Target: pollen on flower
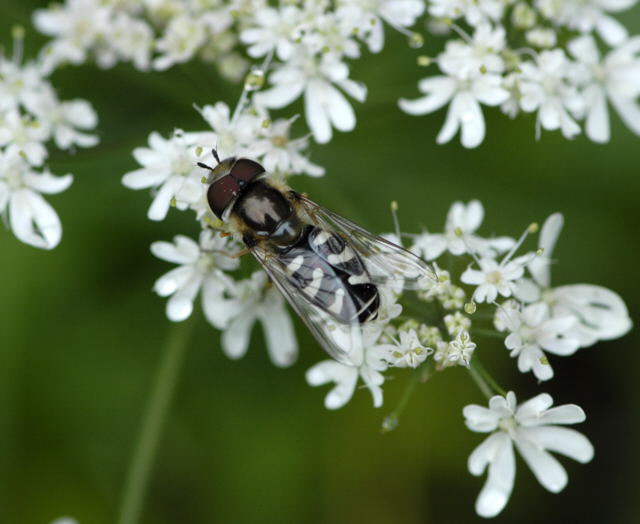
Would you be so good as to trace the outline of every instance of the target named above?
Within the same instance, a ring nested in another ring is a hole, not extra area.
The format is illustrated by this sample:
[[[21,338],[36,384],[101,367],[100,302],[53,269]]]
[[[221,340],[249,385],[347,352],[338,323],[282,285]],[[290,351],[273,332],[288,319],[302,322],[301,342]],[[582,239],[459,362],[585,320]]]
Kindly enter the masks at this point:
[[[491,284],[497,285],[500,284],[503,278],[502,274],[499,270],[495,270],[490,272],[486,275],[486,281]]]
[[[288,140],[287,136],[281,135],[274,135],[271,140],[274,146],[278,148],[283,148],[287,145],[288,141]]]

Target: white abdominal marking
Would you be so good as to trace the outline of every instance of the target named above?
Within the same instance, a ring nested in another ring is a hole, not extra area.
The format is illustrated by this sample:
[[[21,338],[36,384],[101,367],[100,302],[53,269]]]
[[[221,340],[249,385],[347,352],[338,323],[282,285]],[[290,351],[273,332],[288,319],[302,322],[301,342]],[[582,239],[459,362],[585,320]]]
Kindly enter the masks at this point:
[[[293,259],[286,267],[286,270],[289,275],[293,275],[296,271],[302,267],[304,261],[304,257],[301,255],[299,255]]]
[[[314,268],[312,275],[312,281],[303,290],[311,299],[314,298],[320,289],[320,288],[324,274],[323,270],[320,268]]]
[[[348,280],[349,284],[356,285],[356,284],[360,284],[369,283],[370,281],[369,277],[366,272],[364,272],[358,275],[353,275],[349,276]]]
[[[342,310],[344,301],[344,295],[345,295],[344,291],[341,287],[340,289],[336,290],[335,295],[334,293],[335,298],[332,304],[327,309],[337,315],[339,315]]]
[[[355,257],[355,253],[349,247],[345,246],[341,253],[337,254],[330,254],[326,257],[329,264],[334,265],[343,263],[347,262]]]
[[[324,243],[331,238],[331,234],[325,231],[321,230],[316,236],[315,234],[314,243],[319,246]]]

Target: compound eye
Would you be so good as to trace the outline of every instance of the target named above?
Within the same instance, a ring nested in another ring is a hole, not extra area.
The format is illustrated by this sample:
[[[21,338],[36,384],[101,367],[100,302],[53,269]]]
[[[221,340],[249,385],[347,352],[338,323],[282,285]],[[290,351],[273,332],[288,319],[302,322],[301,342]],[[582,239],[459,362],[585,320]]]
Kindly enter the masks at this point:
[[[210,207],[214,214],[220,219],[226,209],[234,200],[240,190],[240,187],[237,181],[231,176],[227,175],[212,183],[207,192],[207,199]]]
[[[259,175],[265,171],[264,167],[257,162],[246,158],[240,158],[235,163],[231,169],[230,173],[233,178],[246,183],[250,182]]]

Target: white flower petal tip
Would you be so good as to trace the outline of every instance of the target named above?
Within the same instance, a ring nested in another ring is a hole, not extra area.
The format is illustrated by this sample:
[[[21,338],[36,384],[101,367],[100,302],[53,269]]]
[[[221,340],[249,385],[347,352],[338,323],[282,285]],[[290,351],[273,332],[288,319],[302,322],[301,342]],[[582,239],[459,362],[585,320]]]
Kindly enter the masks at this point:
[[[358,372],[356,368],[348,367],[334,361],[324,361],[317,364],[308,370],[305,376],[308,383],[312,386],[319,386],[331,382],[335,382],[335,386],[327,394],[325,398],[324,404],[327,409],[335,410],[344,406],[350,399],[354,392],[358,376]]]
[[[64,516],[66,517],[60,517],[51,522],[51,524],[79,524],[77,520],[74,518]]]

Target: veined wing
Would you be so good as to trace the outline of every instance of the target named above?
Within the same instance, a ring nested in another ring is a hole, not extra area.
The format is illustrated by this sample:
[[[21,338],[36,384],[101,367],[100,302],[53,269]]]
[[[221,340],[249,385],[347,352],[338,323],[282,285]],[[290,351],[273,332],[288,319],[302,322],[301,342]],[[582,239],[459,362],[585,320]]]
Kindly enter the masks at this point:
[[[338,277],[327,274],[305,286],[293,278],[287,262],[276,253],[268,252],[258,245],[250,249],[273,282],[327,353],[336,360],[346,365],[357,366],[361,364],[363,359],[363,336],[361,324],[358,318],[358,307]],[[342,314],[338,315],[331,310],[332,300],[341,302]],[[311,286],[315,286],[315,292],[319,298],[315,300],[310,295]]]
[[[347,219],[322,207],[304,196],[292,191],[293,198],[302,205],[311,223],[326,230],[335,232],[345,239],[346,243],[357,252],[364,261],[371,278],[372,283],[393,288],[418,289],[422,286],[425,278],[435,278],[433,270],[420,258],[406,249],[370,232]]]

